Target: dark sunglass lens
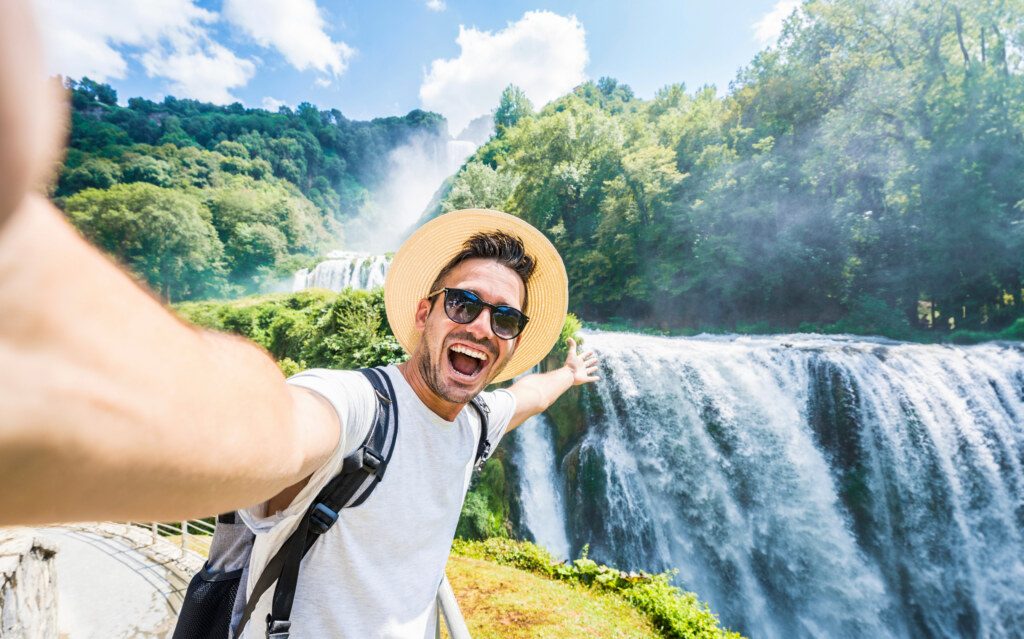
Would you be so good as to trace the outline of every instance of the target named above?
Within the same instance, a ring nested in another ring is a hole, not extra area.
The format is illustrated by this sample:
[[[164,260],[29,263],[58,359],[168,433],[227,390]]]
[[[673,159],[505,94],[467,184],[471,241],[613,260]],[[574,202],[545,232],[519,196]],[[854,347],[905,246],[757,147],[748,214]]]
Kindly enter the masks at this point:
[[[501,338],[510,339],[519,333],[521,324],[520,316],[516,313],[508,311],[501,311],[492,313],[492,327],[496,335]]]
[[[463,324],[472,322],[478,316],[482,309],[478,299],[469,292],[454,289],[450,289],[446,295],[446,313],[451,320]]]

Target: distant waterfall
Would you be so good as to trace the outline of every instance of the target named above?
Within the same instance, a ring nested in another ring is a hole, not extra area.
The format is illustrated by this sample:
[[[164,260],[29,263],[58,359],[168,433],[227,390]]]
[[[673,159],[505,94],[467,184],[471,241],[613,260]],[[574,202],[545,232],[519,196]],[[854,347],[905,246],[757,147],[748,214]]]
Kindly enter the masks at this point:
[[[293,275],[292,292],[312,288],[322,288],[334,291],[340,291],[347,288],[365,290],[383,286],[390,260],[387,256],[338,251],[329,253],[328,259],[319,263],[311,270],[301,269]]]
[[[1019,345],[939,346],[808,335],[681,339],[597,332],[586,334],[587,345],[600,355],[602,381],[587,388],[584,398],[586,431],[560,461],[567,470],[566,505],[573,553],[589,542],[590,556],[625,568],[680,569],[679,582],[708,600],[726,624],[757,638],[1024,637],[1024,347]]]
[[[553,440],[553,426],[545,415],[541,414],[526,421],[514,431],[518,445],[517,452],[514,459],[520,479],[519,485],[524,525],[536,542],[560,559],[569,559],[570,547],[566,531],[566,520]]]

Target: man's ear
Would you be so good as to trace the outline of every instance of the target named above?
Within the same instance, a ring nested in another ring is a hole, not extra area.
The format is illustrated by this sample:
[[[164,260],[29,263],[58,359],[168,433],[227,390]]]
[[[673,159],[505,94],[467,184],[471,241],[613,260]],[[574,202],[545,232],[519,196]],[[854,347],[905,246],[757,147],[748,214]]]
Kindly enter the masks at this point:
[[[424,298],[419,301],[415,316],[415,327],[420,332],[424,332],[426,319],[431,309],[431,301]]]

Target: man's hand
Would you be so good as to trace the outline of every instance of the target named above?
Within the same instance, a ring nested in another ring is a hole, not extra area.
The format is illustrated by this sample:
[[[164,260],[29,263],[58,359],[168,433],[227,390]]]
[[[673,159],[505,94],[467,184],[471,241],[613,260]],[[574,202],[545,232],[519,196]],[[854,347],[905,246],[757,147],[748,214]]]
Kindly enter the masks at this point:
[[[595,375],[598,368],[598,361],[596,355],[591,351],[587,351],[581,355],[577,353],[577,344],[571,337],[566,340],[568,348],[568,353],[565,362],[565,367],[569,369],[573,375],[573,380],[572,385],[575,386],[597,381],[601,378]]]
[[[34,189],[40,189],[52,174],[60,154],[67,118],[62,87],[59,82],[47,80],[42,61],[42,54],[31,5],[27,0],[3,0],[0,4],[0,228],[22,204],[26,193]]]
[[[528,375],[518,379],[508,390],[516,397],[516,409],[507,430],[511,430],[529,418],[544,411],[571,387],[600,380],[595,374],[598,367],[598,359],[591,350],[581,355],[577,353],[577,343],[571,338],[567,339],[568,352],[565,363],[561,368],[545,373]]]

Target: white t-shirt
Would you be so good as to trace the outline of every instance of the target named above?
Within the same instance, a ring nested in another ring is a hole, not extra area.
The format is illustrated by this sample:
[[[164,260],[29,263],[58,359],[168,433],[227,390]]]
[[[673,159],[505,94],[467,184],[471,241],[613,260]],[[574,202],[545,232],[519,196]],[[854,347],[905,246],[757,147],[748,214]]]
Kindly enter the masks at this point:
[[[395,366],[385,368],[394,387],[398,409],[398,432],[394,452],[384,478],[365,502],[358,507],[342,509],[336,524],[312,546],[301,565],[291,618],[291,635],[296,638],[427,638],[433,635],[436,609],[434,604],[472,472],[480,428],[477,412],[467,405],[452,423],[444,420],[424,405]],[[339,472],[345,456],[361,444],[372,423],[376,399],[369,382],[359,372],[313,369],[290,378],[289,383],[309,389],[325,397],[337,412],[342,424],[340,442],[327,463],[317,471],[288,508],[272,516],[264,516],[265,504],[240,512],[242,519],[257,533],[251,558],[247,597],[266,564],[295,527],[317,493]],[[515,397],[505,389],[481,394],[490,409],[488,436],[493,448],[504,433],[515,409]],[[274,587],[268,588],[241,636],[250,639],[263,638]]]

